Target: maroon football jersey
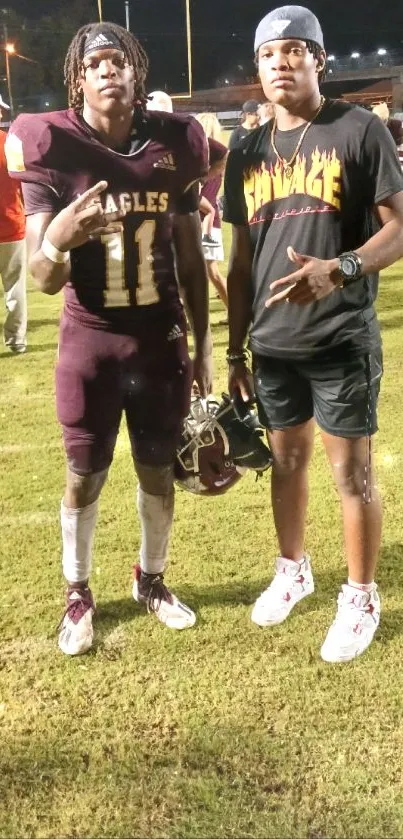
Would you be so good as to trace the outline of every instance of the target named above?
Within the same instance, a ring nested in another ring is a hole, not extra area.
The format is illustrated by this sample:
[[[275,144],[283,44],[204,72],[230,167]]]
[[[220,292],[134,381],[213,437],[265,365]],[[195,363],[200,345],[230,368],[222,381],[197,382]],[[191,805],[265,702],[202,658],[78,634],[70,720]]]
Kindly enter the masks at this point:
[[[173,220],[180,201],[183,210],[183,197],[192,183],[205,176],[208,168],[208,147],[202,126],[190,116],[150,113],[145,116],[140,135],[133,131],[133,143],[130,151],[119,152],[106,146],[80,116],[72,110],[43,114],[20,115],[11,126],[7,142],[7,157],[10,175],[33,187],[25,190],[26,214],[51,211],[55,214],[100,180],[107,180],[108,187],[101,197],[104,209],[110,212],[123,207],[127,211],[123,220],[124,232],[102,237],[101,241],[91,241],[71,251],[71,278],[65,287],[65,303],[67,311],[82,322],[105,328],[135,325],[139,318],[153,318],[180,306],[172,245]],[[190,190],[186,211],[197,211],[198,196],[192,199]]]

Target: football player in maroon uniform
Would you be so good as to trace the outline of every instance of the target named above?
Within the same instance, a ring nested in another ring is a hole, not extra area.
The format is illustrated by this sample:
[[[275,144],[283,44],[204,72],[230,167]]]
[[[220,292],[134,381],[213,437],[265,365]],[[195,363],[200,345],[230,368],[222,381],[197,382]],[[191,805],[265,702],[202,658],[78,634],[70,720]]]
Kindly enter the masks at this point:
[[[88,585],[99,495],[108,475],[123,410],[126,415],[138,485],[137,505],[142,531],[139,565],[136,570],[132,596],[168,626],[179,630],[193,625],[196,615],[170,592],[162,581],[174,508],[174,460],[183,421],[189,410],[192,379],[203,397],[211,391],[212,370],[206,271],[201,246],[198,183],[207,173],[208,153],[203,128],[191,117],[146,111],[145,80],[148,60],[136,37],[110,22],[83,26],[73,39],[66,56],[65,73],[70,109],[53,113],[18,116],[9,134],[7,149],[10,173],[22,181],[26,208],[30,269],[38,288],[50,295],[65,289],[56,378],[57,415],[62,426],[67,459],[67,484],[61,507],[64,576],[67,580],[67,605],[58,642],[63,652],[73,655],[85,652],[92,646],[94,602]],[[178,291],[177,276],[185,296],[194,338],[194,359],[190,363],[186,335],[186,324]]]

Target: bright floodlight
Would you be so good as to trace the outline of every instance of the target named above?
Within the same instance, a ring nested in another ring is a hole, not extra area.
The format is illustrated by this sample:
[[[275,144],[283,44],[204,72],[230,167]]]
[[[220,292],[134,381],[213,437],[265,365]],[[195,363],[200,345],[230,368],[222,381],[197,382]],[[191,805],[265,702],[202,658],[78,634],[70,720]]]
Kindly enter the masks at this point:
[[[358,52],[354,52],[351,54],[351,58],[356,59],[360,57],[360,53]]]
[[[11,54],[15,53],[15,45],[12,43],[7,43],[5,47],[7,53]]]
[[[379,48],[377,51],[377,54],[380,56],[385,56],[387,54],[387,50],[383,48]]]
[[[333,54],[327,56],[327,60],[328,62],[332,62],[335,61],[335,55]]]

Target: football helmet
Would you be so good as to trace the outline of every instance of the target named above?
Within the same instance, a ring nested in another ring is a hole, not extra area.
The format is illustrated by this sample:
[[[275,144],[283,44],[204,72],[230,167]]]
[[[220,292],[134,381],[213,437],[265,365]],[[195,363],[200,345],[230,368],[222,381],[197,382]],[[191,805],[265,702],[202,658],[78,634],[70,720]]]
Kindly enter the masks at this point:
[[[240,404],[240,400],[234,401],[224,393],[220,403],[213,395],[206,398],[192,397],[189,416],[185,419],[181,440],[177,450],[175,469],[175,478],[178,485],[187,490],[196,494],[208,496],[223,494],[235,484],[248,469],[254,469],[259,474],[268,469],[272,462],[271,452],[261,439],[263,433],[257,417],[251,410],[249,405]]]

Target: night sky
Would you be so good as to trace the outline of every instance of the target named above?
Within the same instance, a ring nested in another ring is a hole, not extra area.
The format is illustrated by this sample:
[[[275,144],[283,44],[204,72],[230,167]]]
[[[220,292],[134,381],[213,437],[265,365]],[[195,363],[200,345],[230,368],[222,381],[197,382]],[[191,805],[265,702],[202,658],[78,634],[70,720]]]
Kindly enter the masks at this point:
[[[254,31],[261,17],[279,4],[260,0],[191,0],[194,88],[213,86],[226,77],[233,81],[253,73],[253,61],[252,50]],[[308,6],[320,19],[325,36],[327,52],[346,55],[353,50],[364,52],[383,47],[403,52],[403,3],[398,0],[310,0]],[[187,71],[185,27],[185,0],[130,0],[130,27],[143,43],[150,58],[150,87],[165,87],[170,91],[186,89]],[[66,0],[8,0],[2,0],[8,7],[31,18],[35,18],[59,8],[66,8]],[[103,17],[124,25],[124,0],[103,0]],[[98,19],[97,0],[93,0],[94,20]]]

